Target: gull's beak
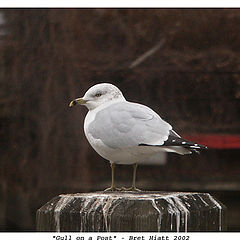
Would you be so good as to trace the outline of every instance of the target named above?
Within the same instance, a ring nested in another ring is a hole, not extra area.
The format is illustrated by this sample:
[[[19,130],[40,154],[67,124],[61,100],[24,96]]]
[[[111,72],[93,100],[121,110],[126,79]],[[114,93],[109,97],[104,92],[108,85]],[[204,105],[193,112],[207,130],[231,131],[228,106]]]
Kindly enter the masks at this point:
[[[71,107],[75,105],[80,104],[81,105],[86,103],[87,101],[82,98],[78,98],[73,100],[72,100],[69,105],[69,107]]]

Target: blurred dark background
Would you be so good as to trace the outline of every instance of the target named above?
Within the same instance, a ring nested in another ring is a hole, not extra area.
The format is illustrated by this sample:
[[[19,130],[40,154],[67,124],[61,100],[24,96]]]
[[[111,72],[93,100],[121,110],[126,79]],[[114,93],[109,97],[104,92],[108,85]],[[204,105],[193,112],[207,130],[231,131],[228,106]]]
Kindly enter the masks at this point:
[[[139,188],[150,190],[185,191],[209,192],[227,206],[228,231],[240,231],[240,126],[239,122],[240,118],[240,9],[26,9],[1,9],[0,14],[0,199],[0,231],[35,231],[35,214],[37,209],[58,194],[95,191],[104,189],[110,185],[110,164],[93,151],[85,138],[83,130],[83,122],[87,109],[79,107],[69,109],[68,104],[74,98],[82,96],[89,87],[100,82],[109,82],[118,86],[128,100],[142,103],[150,106],[174,126],[175,130],[183,136],[209,146],[209,150],[200,155],[180,156],[168,153],[166,163],[162,165],[145,165],[138,168],[137,184]],[[116,180],[118,186],[129,186],[131,182],[131,166],[118,166]]]

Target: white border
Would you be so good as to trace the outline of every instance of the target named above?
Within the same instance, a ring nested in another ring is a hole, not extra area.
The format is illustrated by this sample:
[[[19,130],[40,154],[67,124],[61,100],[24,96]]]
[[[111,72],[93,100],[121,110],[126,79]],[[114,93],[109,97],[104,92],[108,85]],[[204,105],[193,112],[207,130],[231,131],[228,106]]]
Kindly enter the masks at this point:
[[[203,0],[199,1],[189,0],[114,0],[55,0],[40,0],[36,1],[30,0],[9,0],[5,1],[0,1],[0,8],[12,8],[21,7],[26,8],[24,7],[33,8],[45,7],[49,8],[51,7],[70,8],[68,7],[76,8],[80,7],[81,8],[123,8],[127,7],[146,8],[144,7],[151,8],[179,8],[177,7],[186,8],[211,8],[240,7],[240,1],[234,0]]]
[[[207,233],[179,233],[157,232],[159,233],[153,232],[152,233],[146,232],[124,232],[120,233],[114,232],[108,233],[104,232],[95,233],[97,232],[91,233],[85,233],[81,232],[77,233],[66,232],[58,233],[57,232],[53,233],[21,233],[15,232],[17,233],[0,233],[0,238],[6,240],[17,240],[21,239],[28,240],[83,240],[147,240],[151,239],[150,236],[153,236],[152,240],[156,235],[156,240],[206,240],[211,239],[211,240],[215,239],[220,240],[235,240],[240,238],[240,233],[216,233],[211,232]]]

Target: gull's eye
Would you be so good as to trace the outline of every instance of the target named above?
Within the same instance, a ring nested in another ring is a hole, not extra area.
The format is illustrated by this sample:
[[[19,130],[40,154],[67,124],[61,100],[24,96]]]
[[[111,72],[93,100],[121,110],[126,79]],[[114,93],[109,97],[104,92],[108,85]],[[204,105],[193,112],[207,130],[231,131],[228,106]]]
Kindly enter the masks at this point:
[[[100,93],[97,93],[96,92],[95,97],[99,97],[103,94]]]

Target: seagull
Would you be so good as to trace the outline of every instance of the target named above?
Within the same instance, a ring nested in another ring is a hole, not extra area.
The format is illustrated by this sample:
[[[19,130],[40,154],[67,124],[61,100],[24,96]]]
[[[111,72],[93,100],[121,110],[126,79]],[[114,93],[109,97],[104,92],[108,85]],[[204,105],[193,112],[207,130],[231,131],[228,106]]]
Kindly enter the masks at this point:
[[[88,141],[94,150],[102,157],[110,161],[111,165],[112,181],[111,186],[104,191],[126,190],[131,191],[140,191],[136,186],[136,171],[139,160],[147,162],[149,158],[161,152],[172,152],[182,155],[189,154],[203,150],[208,147],[183,139],[173,130],[172,126],[161,118],[157,113],[147,106],[137,103],[127,101],[120,90],[112,84],[108,83],[100,83],[89,88],[82,98],[78,98],[71,101],[69,107],[76,105],[84,105],[89,109],[84,121],[84,132]],[[116,164],[122,164],[133,165],[133,175],[132,186],[129,188],[116,188],[114,176]]]

